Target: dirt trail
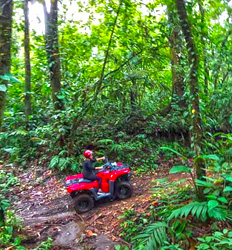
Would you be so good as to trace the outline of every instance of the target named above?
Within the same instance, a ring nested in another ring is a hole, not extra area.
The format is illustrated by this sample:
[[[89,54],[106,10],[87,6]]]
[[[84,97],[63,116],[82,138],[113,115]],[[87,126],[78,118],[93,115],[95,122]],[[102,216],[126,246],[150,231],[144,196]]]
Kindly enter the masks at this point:
[[[134,189],[134,193],[132,197],[126,200],[114,201],[105,200],[97,203],[93,210],[80,216],[74,210],[71,197],[68,195],[64,186],[63,180],[59,179],[49,170],[42,171],[37,168],[29,173],[23,174],[18,176],[20,180],[20,185],[15,187],[13,194],[17,195],[18,199],[14,201],[14,207],[16,212],[23,220],[24,227],[28,236],[23,241],[29,249],[33,249],[37,243],[49,237],[53,238],[53,250],[68,249],[74,249],[78,250],[89,249],[105,250],[110,249],[115,249],[114,244],[121,244],[128,245],[119,237],[120,229],[120,223],[123,222],[117,218],[127,210],[133,207],[139,212],[143,213],[151,205],[149,189],[153,179],[160,178],[157,173],[150,174],[142,177],[134,176],[131,181]]]

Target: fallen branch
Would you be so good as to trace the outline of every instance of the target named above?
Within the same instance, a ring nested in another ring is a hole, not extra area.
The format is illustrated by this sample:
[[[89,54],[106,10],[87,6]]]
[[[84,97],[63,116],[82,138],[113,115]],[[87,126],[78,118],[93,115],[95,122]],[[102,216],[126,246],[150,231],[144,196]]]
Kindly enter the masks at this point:
[[[83,223],[84,223],[84,220],[82,216],[77,213],[75,214],[80,218]]]

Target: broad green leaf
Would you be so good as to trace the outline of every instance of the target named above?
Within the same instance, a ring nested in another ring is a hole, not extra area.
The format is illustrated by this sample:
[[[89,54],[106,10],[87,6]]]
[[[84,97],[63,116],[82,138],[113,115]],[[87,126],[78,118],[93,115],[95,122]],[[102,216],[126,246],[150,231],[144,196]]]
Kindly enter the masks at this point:
[[[231,176],[224,174],[222,175],[227,181],[232,182],[232,176]]]
[[[168,150],[180,156],[185,160],[187,160],[187,157],[186,157],[180,153],[173,149],[168,147],[160,147],[160,149]]]
[[[220,197],[217,199],[221,202],[226,204],[227,203],[228,203],[227,199],[224,197]]]
[[[185,166],[174,166],[174,167],[170,169],[169,173],[171,174],[176,173],[189,173],[193,170],[192,169]]]
[[[223,166],[221,167],[226,169],[229,165],[229,163],[227,162],[225,162],[221,165]]]
[[[205,194],[209,193],[211,190],[211,188],[205,188],[203,192]]]
[[[17,236],[14,240],[14,244],[17,245],[19,245],[21,243],[21,239],[18,237]]]
[[[11,154],[13,154],[15,152],[15,148],[4,148],[3,150],[8,153]]]
[[[1,206],[5,209],[9,207],[10,205],[9,201],[5,200],[2,200],[0,203]]]
[[[228,186],[224,188],[223,192],[231,192],[232,191],[232,187],[230,186]]]
[[[218,161],[219,161],[220,158],[216,155],[201,155],[198,157],[205,159],[213,160]]]
[[[208,203],[208,209],[211,210],[218,206],[220,204],[215,200],[210,200]]]
[[[21,83],[21,81],[12,75],[8,73],[5,74],[1,76],[0,77],[3,81],[4,80],[14,83]]]
[[[212,183],[207,182],[202,180],[198,180],[197,178],[196,182],[197,186],[200,186],[210,188],[214,187],[214,184]]]
[[[0,84],[0,92],[6,92],[7,90],[7,88],[5,84]]]
[[[26,250],[26,248],[22,246],[18,246],[17,245],[16,250]]]
[[[217,196],[215,195],[208,195],[205,197],[212,200],[216,200],[217,198]]]
[[[204,179],[208,180],[212,182],[216,181],[216,180],[210,177],[204,176]]]

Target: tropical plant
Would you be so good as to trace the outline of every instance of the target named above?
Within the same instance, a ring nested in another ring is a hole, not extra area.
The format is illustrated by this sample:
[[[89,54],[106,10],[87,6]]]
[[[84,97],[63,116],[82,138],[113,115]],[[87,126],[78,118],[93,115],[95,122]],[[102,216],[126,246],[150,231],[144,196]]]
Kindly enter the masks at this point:
[[[133,248],[135,249],[146,249],[151,250],[160,248],[168,238],[166,230],[167,230],[168,226],[166,223],[162,222],[155,222],[148,226],[142,233],[137,236],[136,236],[132,239],[135,241],[139,241],[138,247]]]
[[[217,250],[227,250],[231,249],[232,245],[232,233],[231,231],[227,229],[223,229],[223,231],[222,232],[218,231],[215,232],[211,235],[206,235],[202,237],[198,238],[198,239],[201,243],[195,247],[197,248],[195,249],[204,250],[210,250],[208,249]]]

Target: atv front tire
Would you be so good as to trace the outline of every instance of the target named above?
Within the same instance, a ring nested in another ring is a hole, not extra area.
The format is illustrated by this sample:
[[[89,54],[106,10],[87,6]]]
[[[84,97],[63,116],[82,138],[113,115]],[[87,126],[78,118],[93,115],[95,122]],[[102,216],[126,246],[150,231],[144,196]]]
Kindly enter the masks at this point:
[[[80,213],[84,213],[92,209],[94,205],[94,201],[92,197],[90,195],[86,194],[81,194],[77,196],[74,199],[74,207],[77,213],[82,214]]]
[[[118,197],[120,199],[126,199],[130,197],[133,193],[133,189],[131,184],[129,182],[125,181],[117,183],[116,188],[116,197]]]

